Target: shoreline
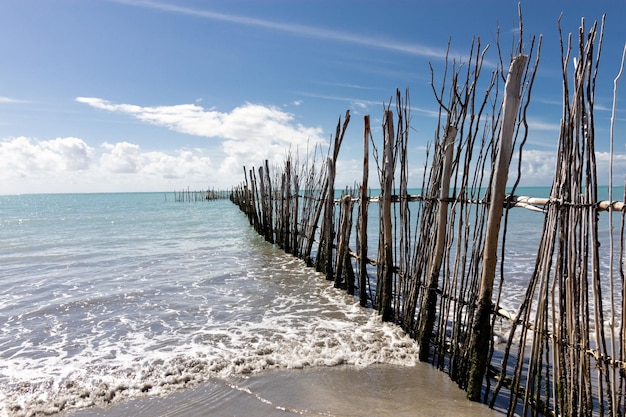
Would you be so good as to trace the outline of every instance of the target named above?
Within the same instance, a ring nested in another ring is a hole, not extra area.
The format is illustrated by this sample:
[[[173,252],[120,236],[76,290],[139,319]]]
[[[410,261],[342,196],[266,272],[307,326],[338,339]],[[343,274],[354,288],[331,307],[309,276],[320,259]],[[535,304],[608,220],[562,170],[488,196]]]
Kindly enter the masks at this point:
[[[232,376],[227,379],[212,378],[192,388],[182,390],[160,397],[141,397],[105,408],[92,408],[63,412],[62,416],[69,417],[176,416],[200,417],[209,415],[213,417],[230,416],[255,416],[262,415],[267,417],[296,415],[307,416],[403,416],[439,416],[500,417],[505,413],[467,400],[466,395],[446,374],[425,363],[419,363],[411,367],[382,364],[363,367],[344,365],[333,367],[317,367],[301,369],[284,369],[263,371],[257,374]]]

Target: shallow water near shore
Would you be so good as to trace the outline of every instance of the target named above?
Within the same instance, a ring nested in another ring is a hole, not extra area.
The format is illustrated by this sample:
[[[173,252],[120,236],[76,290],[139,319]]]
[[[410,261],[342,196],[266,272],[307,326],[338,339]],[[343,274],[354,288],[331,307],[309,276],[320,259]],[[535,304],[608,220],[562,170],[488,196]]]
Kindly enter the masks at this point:
[[[46,195],[0,196],[0,261],[3,266],[3,279],[0,283],[0,416],[37,416],[119,404],[139,398],[162,396],[208,383],[269,370],[381,364],[415,366],[418,346],[396,326],[382,322],[374,310],[359,307],[358,300],[337,289],[300,260],[267,243],[250,228],[247,219],[229,200],[180,204],[160,193],[140,194]]]
[[[139,399],[106,409],[99,408],[68,414],[67,417],[123,417],[131,415],[138,417],[160,416],[215,417],[238,416],[264,416],[268,417],[309,416],[347,417],[370,416],[392,417],[441,416],[496,417],[504,414],[480,404],[469,402],[462,391],[445,375],[426,364],[420,363],[410,367],[387,365],[373,365],[366,367],[343,366],[310,368],[299,370],[284,370],[268,371],[248,377],[232,377],[225,380],[210,380],[195,388],[175,393],[166,397]]]

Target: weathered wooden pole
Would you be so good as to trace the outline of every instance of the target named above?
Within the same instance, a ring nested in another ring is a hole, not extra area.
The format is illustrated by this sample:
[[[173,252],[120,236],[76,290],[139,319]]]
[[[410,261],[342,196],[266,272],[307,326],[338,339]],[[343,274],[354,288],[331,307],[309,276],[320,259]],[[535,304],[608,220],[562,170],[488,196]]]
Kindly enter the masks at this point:
[[[273,209],[273,195],[270,173],[268,160],[266,158],[265,163],[265,169],[267,188],[267,201],[268,205],[267,210],[268,214],[267,216],[269,240],[270,244],[275,242],[274,233]]]
[[[252,190],[251,191],[251,199],[252,207],[254,215],[254,228],[257,232],[261,233],[259,211],[258,205],[259,203],[258,193],[258,189],[255,171],[253,167],[250,171],[250,178]]]
[[[253,219],[252,206],[250,192],[250,188],[248,178],[248,172],[245,166],[243,166],[244,176],[245,181],[243,195],[244,205],[245,209],[244,211],[248,218],[251,225],[254,225]]]
[[[328,190],[326,196],[326,204],[324,222],[324,261],[323,270],[326,275],[326,279],[330,281],[334,280],[333,261],[334,222],[334,199],[335,165],[335,160],[329,157],[327,160],[328,174]]]
[[[283,229],[284,227],[283,235],[284,237],[283,242],[283,246],[286,253],[292,253],[291,242],[291,200],[292,196],[291,189],[291,161],[289,157],[286,162],[284,182],[284,193],[283,197],[284,205],[284,210],[282,215],[284,220]]]
[[[384,141],[383,158],[381,182],[380,220],[381,224],[380,236],[377,292],[378,298],[377,302],[379,311],[384,321],[391,321],[393,318],[392,299],[394,262],[393,255],[393,239],[391,199],[393,184],[394,169],[395,163],[393,113],[389,110],[385,110],[385,121],[383,126],[384,132]]]
[[[344,275],[345,259],[348,251],[351,214],[352,207],[351,196],[347,194],[342,197],[341,203],[342,205],[342,214],[339,229],[338,243],[337,247],[336,270],[334,281],[335,288],[341,288],[345,285],[343,275]]]
[[[483,260],[478,305],[470,342],[470,366],[467,393],[468,398],[473,401],[480,401],[483,379],[486,371],[487,363],[492,336],[491,321],[493,286],[496,270],[500,225],[503,211],[508,173],[512,151],[512,145],[518,111],[520,103],[520,92],[521,82],[527,59],[527,55],[517,55],[512,59],[506,81],[502,107],[503,118],[500,133],[498,151],[496,159],[495,173],[491,191],[491,196],[483,254]]]
[[[260,188],[261,208],[262,208],[261,215],[261,222],[262,234],[268,242],[270,239],[269,234],[270,226],[268,223],[267,208],[267,201],[266,186],[265,181],[266,177],[263,170],[262,166],[258,168]]]
[[[314,216],[309,222],[311,226],[307,233],[307,245],[304,254],[303,258],[309,266],[313,266],[313,262],[311,258],[311,254],[313,249],[313,245],[315,241],[315,237],[316,229],[320,219],[322,211],[325,206],[325,201],[327,190],[327,185],[328,179],[327,177],[322,187],[321,195],[317,203]],[[322,258],[319,253],[316,260],[316,266],[319,272],[319,262]],[[322,238],[320,235],[320,241]]]
[[[300,192],[299,185],[299,177],[297,173],[298,172],[294,172],[293,188],[293,205],[292,222],[293,228],[292,233],[292,241],[291,245],[293,254],[298,257],[301,256],[298,243],[299,237],[299,201],[300,197],[299,192]]]
[[[439,207],[436,240],[434,257],[431,262],[427,278],[426,288],[425,301],[422,305],[422,321],[418,335],[420,348],[419,357],[420,361],[427,361],[429,357],[430,342],[436,314],[437,298],[437,292],[439,281],[439,276],[446,244],[446,237],[450,180],[452,170],[454,154],[454,143],[457,132],[457,128],[448,122],[444,139],[442,146],[443,160],[440,183],[438,207]]]
[[[369,115],[364,115],[364,149],[363,172],[363,177],[361,185],[359,205],[360,227],[359,267],[359,293],[360,305],[364,307],[367,306],[368,299],[367,292],[367,284],[368,280],[367,273],[367,264],[368,248],[367,241],[368,237],[367,233],[368,219],[368,203],[369,205],[368,195],[369,153],[369,141],[371,136],[370,123],[370,119]]]
[[[327,157],[327,163],[328,173],[326,177],[325,190],[326,190],[325,211],[321,229],[320,238],[321,242],[316,263],[316,269],[321,272],[325,272],[327,279],[332,281],[334,277],[333,264],[334,228],[334,202],[336,167],[336,163],[340,147],[342,142],[350,119],[350,113],[347,109],[342,127],[340,118],[337,125],[332,157]]]

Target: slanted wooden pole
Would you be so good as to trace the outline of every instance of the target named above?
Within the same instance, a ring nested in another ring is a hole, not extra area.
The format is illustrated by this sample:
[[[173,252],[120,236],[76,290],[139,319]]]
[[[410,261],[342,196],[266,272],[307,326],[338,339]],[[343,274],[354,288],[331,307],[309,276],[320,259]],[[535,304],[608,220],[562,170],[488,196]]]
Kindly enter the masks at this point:
[[[492,335],[491,322],[493,287],[495,277],[500,226],[503,210],[509,168],[512,151],[512,145],[518,111],[520,103],[520,91],[521,81],[528,56],[524,55],[518,55],[512,59],[506,81],[503,102],[503,119],[500,133],[498,150],[496,161],[494,180],[492,185],[491,196],[483,254],[483,262],[477,312],[472,331],[470,343],[470,367],[467,394],[468,398],[473,401],[480,401],[483,380],[486,370]]]
[[[436,314],[437,298],[437,290],[439,282],[439,276],[446,244],[446,237],[450,180],[452,170],[454,154],[454,141],[457,134],[457,129],[455,126],[448,124],[442,146],[443,160],[438,203],[439,207],[437,229],[434,258],[430,265],[427,280],[427,292],[425,296],[425,301],[422,306],[422,323],[420,327],[419,338],[420,351],[419,356],[420,361],[427,361],[429,357],[430,343]]]

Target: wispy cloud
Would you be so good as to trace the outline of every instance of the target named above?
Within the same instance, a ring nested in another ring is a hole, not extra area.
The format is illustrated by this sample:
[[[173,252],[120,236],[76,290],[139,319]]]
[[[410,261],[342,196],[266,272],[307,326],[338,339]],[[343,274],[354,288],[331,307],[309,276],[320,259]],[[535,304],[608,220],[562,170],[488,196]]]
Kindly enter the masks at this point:
[[[358,99],[359,98],[327,95],[305,92],[298,92],[298,94],[308,97],[313,98],[327,100],[347,102],[356,107],[363,109],[374,107],[379,110],[388,105],[389,102],[383,100],[379,101]],[[411,106],[409,110],[431,117],[437,117],[439,112],[422,108],[421,107]],[[395,103],[392,96],[387,100],[392,100],[391,103]]]
[[[354,84],[344,83],[333,82],[321,81],[313,81],[314,84],[322,85],[327,86],[344,88],[349,89],[363,90],[382,91],[386,91],[385,89],[378,87],[366,86]]]
[[[311,26],[272,21],[250,17],[216,12],[208,10],[203,10],[166,3],[147,0],[109,0],[117,3],[159,10],[165,12],[187,15],[210,20],[222,21],[240,25],[263,28],[264,29],[283,32],[292,35],[317,39],[361,45],[421,57],[441,59],[446,57],[446,49],[435,48],[424,45],[374,37]]]
[[[4,96],[0,96],[0,104],[22,103],[27,103],[27,101],[25,100],[17,99],[9,97]]]
[[[560,132],[560,122],[546,122],[542,120],[535,118],[529,118],[528,121],[529,129],[532,131]]]

